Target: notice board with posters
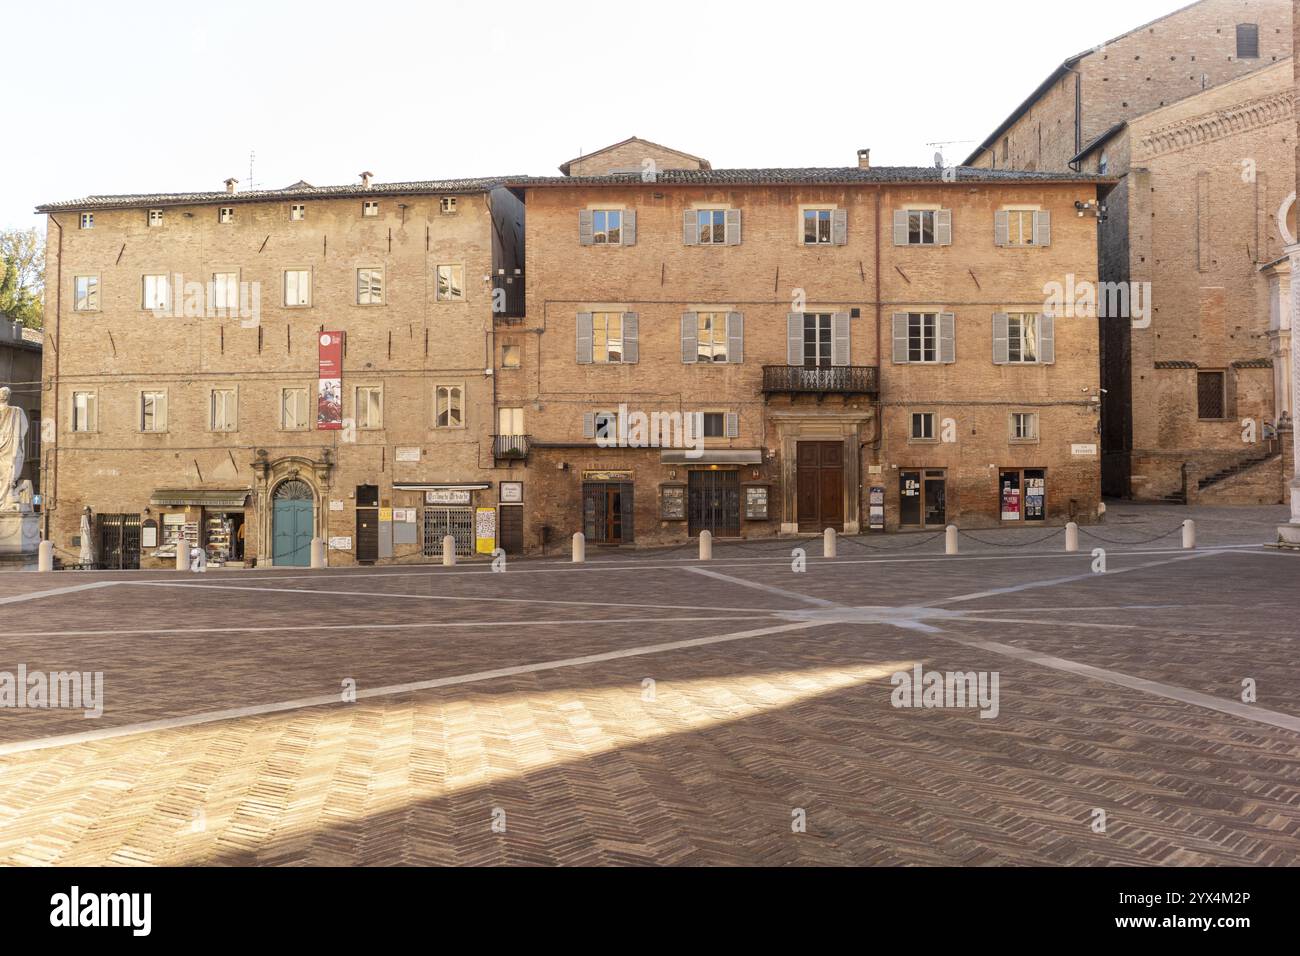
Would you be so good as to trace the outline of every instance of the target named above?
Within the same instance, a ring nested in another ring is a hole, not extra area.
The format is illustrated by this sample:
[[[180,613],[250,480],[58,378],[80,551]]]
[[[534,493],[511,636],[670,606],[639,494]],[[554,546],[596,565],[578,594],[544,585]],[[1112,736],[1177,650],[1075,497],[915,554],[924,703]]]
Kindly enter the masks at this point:
[[[341,374],[343,343],[343,333],[338,331],[324,331],[319,334],[318,363],[318,379],[317,430],[338,430],[342,428],[342,407]]]

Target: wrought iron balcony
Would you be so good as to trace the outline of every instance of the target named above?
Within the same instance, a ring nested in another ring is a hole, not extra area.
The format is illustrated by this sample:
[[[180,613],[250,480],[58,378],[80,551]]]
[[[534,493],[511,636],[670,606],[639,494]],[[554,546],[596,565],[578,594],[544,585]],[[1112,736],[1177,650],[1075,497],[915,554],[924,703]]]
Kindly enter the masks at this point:
[[[879,391],[879,369],[874,366],[809,367],[784,365],[784,366],[763,366],[763,390],[765,394],[803,394],[876,395]]]
[[[529,446],[529,435],[495,435],[493,438],[494,460],[523,460],[527,458]]]

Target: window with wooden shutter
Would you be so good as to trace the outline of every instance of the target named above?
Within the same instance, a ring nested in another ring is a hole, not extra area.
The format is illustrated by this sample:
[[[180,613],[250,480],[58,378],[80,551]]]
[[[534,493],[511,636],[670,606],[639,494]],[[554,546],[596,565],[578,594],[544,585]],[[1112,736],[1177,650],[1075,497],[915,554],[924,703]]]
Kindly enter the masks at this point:
[[[1054,364],[1055,358],[1054,329],[1054,316],[1050,314],[1043,314],[1039,317],[1039,363],[1044,364]]]
[[[951,313],[942,313],[938,316],[939,324],[939,363],[950,364],[956,362],[955,345],[955,315]]]
[[[579,235],[580,245],[587,246],[594,244],[593,214],[591,210],[579,210]]]
[[[744,360],[744,319],[741,312],[728,312],[726,316],[726,334],[727,338],[726,355],[726,361],[730,364],[741,364]]]
[[[850,362],[850,312],[833,312],[832,319],[832,365],[838,367],[848,366]]]
[[[904,246],[909,244],[909,214],[907,210],[895,210],[893,214],[893,244],[899,246]]]
[[[632,210],[627,210],[623,212],[622,234],[622,245],[627,246],[635,245],[636,241],[636,212]]]
[[[699,231],[697,212],[692,209],[686,209],[683,215],[683,241],[685,245],[699,245]]]
[[[791,366],[802,366],[804,362],[803,353],[804,334],[803,329],[803,312],[798,312],[787,313],[787,364]]]
[[[1051,246],[1051,212],[1044,210],[1040,210],[1033,213],[1033,233],[1032,244],[1042,247]]]
[[[910,356],[910,313],[894,313],[892,319],[893,363],[898,364],[905,364],[909,362]]]
[[[591,364],[594,358],[593,335],[593,313],[578,313],[576,319],[576,360],[578,364]]]
[[[843,209],[834,209],[832,215],[832,244],[837,245],[847,245],[847,210]]]
[[[698,337],[697,326],[698,320],[696,312],[684,312],[681,317],[680,331],[681,343],[681,359],[683,364],[694,364],[700,361],[698,343]]]
[[[730,438],[737,438],[739,435],[739,417],[738,413],[730,412],[725,415],[725,437]]]
[[[1009,313],[993,313],[993,351],[992,360],[995,365],[1007,364],[1009,360]]]
[[[636,364],[639,360],[639,313],[633,312],[627,312],[622,315],[623,335],[623,351],[622,362],[629,364]]]
[[[739,245],[741,242],[741,211],[737,209],[730,209],[725,211],[725,240],[727,245]]]
[[[948,246],[952,244],[952,210],[942,209],[935,212],[935,240],[937,246]]]

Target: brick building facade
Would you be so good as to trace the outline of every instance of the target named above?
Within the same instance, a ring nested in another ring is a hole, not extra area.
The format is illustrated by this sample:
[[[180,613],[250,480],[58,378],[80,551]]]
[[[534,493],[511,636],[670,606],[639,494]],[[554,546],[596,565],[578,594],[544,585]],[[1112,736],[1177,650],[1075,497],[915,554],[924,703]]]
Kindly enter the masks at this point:
[[[455,532],[463,551],[473,547],[473,508],[493,496],[491,334],[495,276],[514,276],[522,255],[522,211],[515,196],[491,180],[370,185],[368,173],[359,186],[318,188],[303,183],[281,190],[189,194],[93,198],[40,207],[48,214],[47,325],[54,347],[45,351],[45,412],[57,422],[57,444],[48,456],[46,532],[62,562],[77,561],[81,513],[94,512],[96,560],[107,566],[157,566],[171,563],[178,538],[205,547],[211,560],[232,564],[307,564],[313,536],[330,541],[330,563],[421,559],[440,550],[442,533]],[[342,382],[325,386],[337,427],[318,428],[321,344],[324,333],[339,333]]]
[[[583,174],[512,182],[526,202],[526,316],[497,319],[497,390],[502,425],[518,432],[516,469],[526,548],[558,543],[579,528],[594,542],[673,544],[706,529],[723,537],[870,528],[874,488],[884,528],[938,528],[952,520],[968,527],[1093,519],[1099,499],[1097,338],[1095,319],[1044,316],[1044,289],[1051,281],[1096,280],[1096,219],[1078,216],[1075,203],[1096,203],[1098,176],[870,167],[866,150],[855,167],[827,169],[711,170],[704,160],[644,142],[627,143],[564,165]],[[678,447],[639,447],[627,418],[704,415],[704,438],[694,459]]]
[[[1202,0],[1068,60],[982,144],[969,161],[986,167],[1035,169],[1040,162],[1117,177],[1119,183],[1107,195],[1098,239],[1101,281],[1123,287],[1125,298],[1108,296],[1109,310],[1100,323],[1103,401],[1103,490],[1110,495],[1179,502],[1254,503],[1281,501],[1283,464],[1276,426],[1291,414],[1291,395],[1279,370],[1289,357],[1289,268],[1283,256],[1294,176],[1294,145],[1291,141],[1291,4],[1277,0]]]
[[[46,405],[58,426],[48,482],[47,532],[64,563],[77,560],[82,510],[92,509],[97,562],[111,566],[168,565],[178,543],[201,545],[223,565],[304,564],[312,537],[330,541],[329,563],[426,561],[450,532],[464,553],[486,544],[515,553],[555,546],[580,529],[596,544],[683,542],[705,528],[720,536],[910,529],[1092,521],[1099,501],[1096,320],[1052,315],[1043,302],[1050,282],[1096,280],[1096,219],[1075,213],[1106,181],[1097,175],[871,167],[865,150],[854,167],[713,171],[705,160],[635,138],[565,164],[571,176],[342,187],[85,199],[49,205],[52,349],[44,367]],[[690,428],[650,448],[636,430],[641,412]],[[337,340],[342,372],[321,372],[321,359]]]

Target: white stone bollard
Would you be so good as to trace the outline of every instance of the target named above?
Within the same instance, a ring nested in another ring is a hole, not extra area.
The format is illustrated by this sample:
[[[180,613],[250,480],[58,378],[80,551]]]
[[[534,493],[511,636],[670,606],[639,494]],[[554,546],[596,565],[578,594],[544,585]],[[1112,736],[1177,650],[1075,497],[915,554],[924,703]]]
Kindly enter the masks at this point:
[[[456,562],[455,537],[451,535],[445,535],[442,540],[442,564],[445,566],[454,566]]]
[[[318,537],[311,540],[311,551],[310,564],[311,568],[318,569],[327,567],[326,552],[325,543],[324,539]]]
[[[1077,552],[1079,549],[1079,528],[1076,522],[1067,522],[1065,536],[1065,550],[1068,552]]]
[[[182,538],[177,541],[176,547],[175,570],[184,572],[189,570],[189,548],[187,540]]]
[[[192,549],[189,556],[190,562],[190,570],[195,573],[205,573],[207,561],[206,556],[206,552],[201,548],[196,547]]]
[[[833,559],[837,557],[837,538],[835,530],[831,528],[827,528],[824,533],[823,557]]]
[[[52,541],[41,541],[38,550],[38,571],[53,571],[53,557],[54,547]]]
[[[581,532],[576,532],[572,538],[572,563],[585,563],[585,535]]]
[[[945,555],[956,555],[959,553],[958,540],[958,528],[954,525],[950,525],[946,527],[945,546]]]
[[[1196,548],[1196,531],[1194,519],[1187,519],[1183,522],[1182,531],[1182,548],[1190,550]]]
[[[705,530],[700,533],[699,540],[699,560],[712,560],[712,551],[713,537],[711,531]]]

